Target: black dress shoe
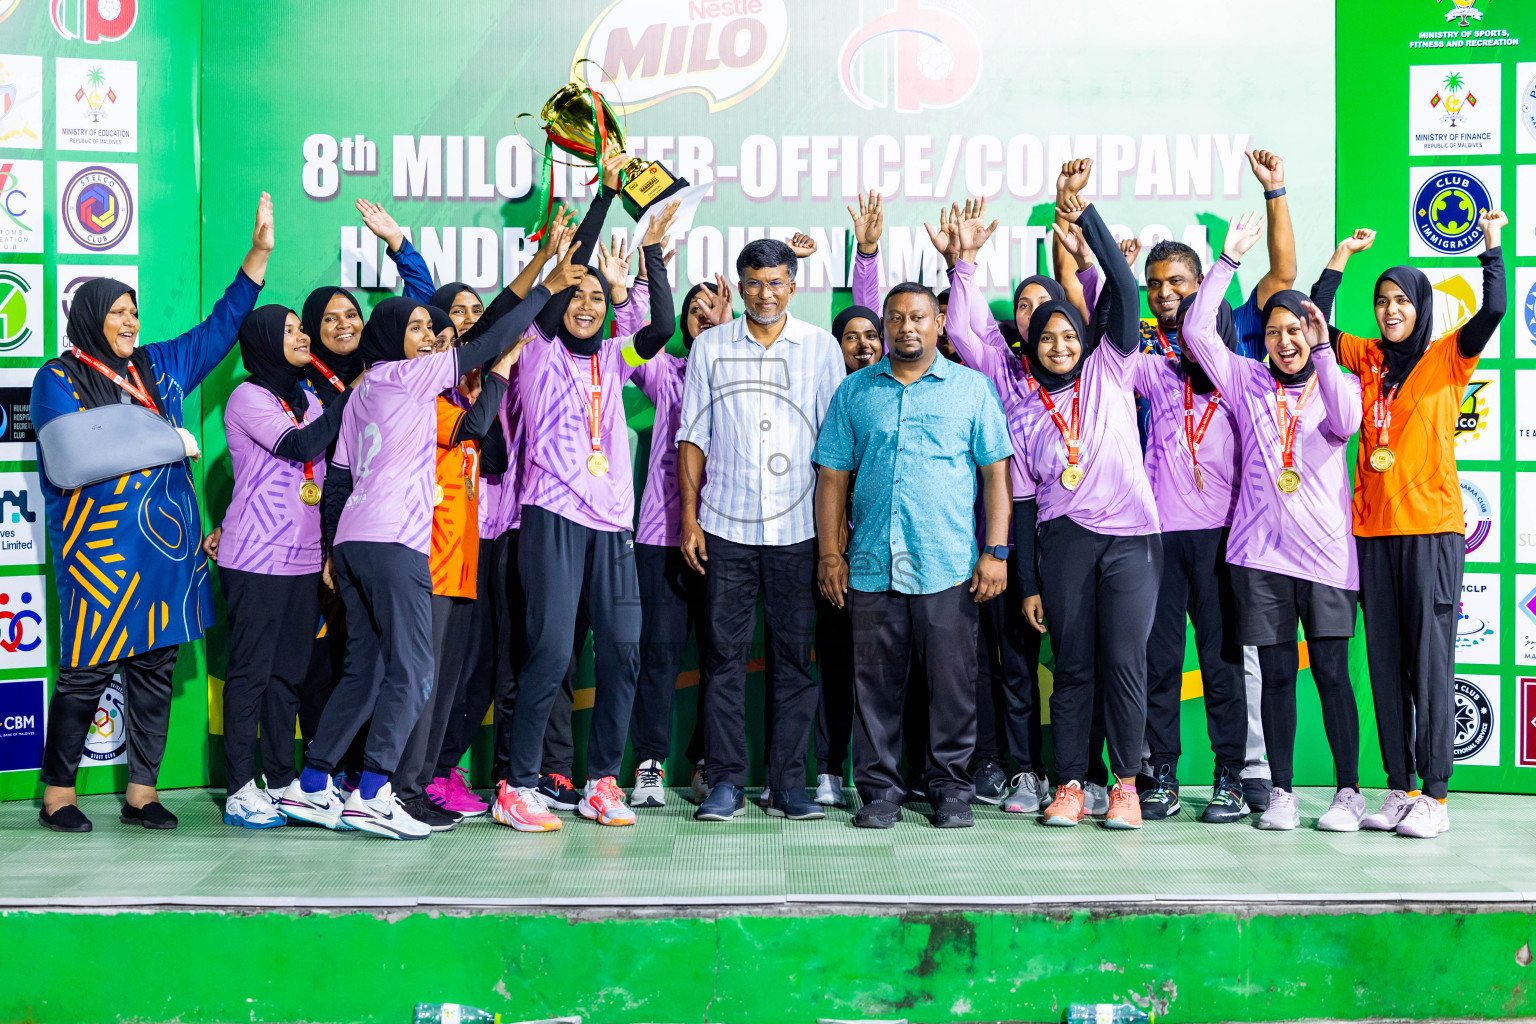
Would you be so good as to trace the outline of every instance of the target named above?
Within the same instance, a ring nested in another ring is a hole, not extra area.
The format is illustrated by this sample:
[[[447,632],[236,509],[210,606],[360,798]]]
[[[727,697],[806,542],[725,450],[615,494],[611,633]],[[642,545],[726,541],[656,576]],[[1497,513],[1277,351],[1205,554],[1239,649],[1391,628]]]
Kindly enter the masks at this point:
[[[957,828],[970,827],[974,825],[974,817],[968,802],[954,799],[946,799],[939,802],[933,818],[934,828]]]
[[[883,800],[877,800],[864,805],[853,817],[853,823],[856,827],[889,829],[902,820],[902,811],[899,805]]]
[[[57,832],[83,833],[92,831],[93,827],[92,823],[76,805],[63,805],[51,814],[40,808],[39,821],[44,827]]]
[[[157,800],[138,808],[125,804],[120,815],[120,821],[125,824],[136,824],[148,829],[175,829],[179,823],[179,819]]]

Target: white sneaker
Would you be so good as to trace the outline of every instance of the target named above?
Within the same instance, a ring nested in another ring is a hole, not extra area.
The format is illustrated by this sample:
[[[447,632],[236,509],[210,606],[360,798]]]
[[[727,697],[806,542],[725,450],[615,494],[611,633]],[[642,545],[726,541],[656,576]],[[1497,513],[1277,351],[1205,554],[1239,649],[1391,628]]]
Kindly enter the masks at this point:
[[[280,801],[287,787],[272,787],[267,784],[267,778],[264,774],[261,778],[263,783],[259,788],[263,789],[275,808]]]
[[[1049,791],[1048,783],[1044,778],[1029,772],[1025,772],[1015,776],[1011,784],[1011,792],[1001,801],[1001,808],[1004,812],[1013,813],[1030,814],[1038,812],[1046,801]]]
[[[690,782],[690,795],[695,803],[701,803],[708,797],[710,789],[707,770],[704,762],[700,761],[694,766]]]
[[[661,761],[654,759],[648,759],[641,762],[636,771],[636,783],[632,790],[630,801],[633,807],[665,807],[665,770]]]
[[[1109,807],[1109,795],[1107,787],[1100,784],[1086,783],[1084,787],[1085,800],[1084,805],[1084,815],[1101,817],[1107,815]]]
[[[1393,831],[1408,813],[1415,799],[1404,791],[1389,789],[1379,810],[1364,817],[1361,822],[1361,827],[1366,830],[1385,831]]]
[[[355,829],[399,840],[425,839],[432,834],[431,828],[408,813],[388,783],[384,783],[372,800],[363,800],[360,789],[353,791],[346,801],[342,816],[344,821]]]
[[[816,803],[827,806],[845,806],[846,801],[844,796],[842,778],[829,774],[819,774],[817,778],[817,787],[814,799]]]
[[[1300,823],[1299,802],[1294,793],[1289,790],[1277,788],[1272,790],[1269,807],[1260,817],[1259,829],[1288,831],[1296,829]]]
[[[1337,791],[1330,807],[1318,820],[1317,829],[1321,831],[1338,832],[1354,832],[1359,831],[1366,808],[1363,796],[1355,789],[1347,787]]]
[[[259,788],[253,780],[248,780],[239,790],[227,797],[223,814],[224,824],[253,829],[261,829],[278,827],[286,824],[286,819],[269,798],[266,790]]]
[[[1450,829],[1447,806],[1435,798],[1422,795],[1413,801],[1411,807],[1396,828],[1396,834],[1408,837],[1426,839],[1435,837]]]
[[[314,793],[304,791],[299,780],[296,779],[286,788],[276,808],[289,819],[295,819],[339,831],[351,830],[352,826],[343,820],[344,804],[334,782],[330,780],[325,790]]]

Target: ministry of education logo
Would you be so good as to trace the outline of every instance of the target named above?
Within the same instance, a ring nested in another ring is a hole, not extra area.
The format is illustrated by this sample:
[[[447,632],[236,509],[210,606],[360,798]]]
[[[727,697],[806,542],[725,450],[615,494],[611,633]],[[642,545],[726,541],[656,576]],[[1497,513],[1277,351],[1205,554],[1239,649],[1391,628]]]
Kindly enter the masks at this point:
[[[1413,199],[1412,218],[1417,238],[1429,250],[1426,255],[1453,256],[1469,255],[1483,240],[1483,231],[1477,219],[1493,207],[1491,190],[1478,175],[1464,169],[1451,169],[1432,172],[1419,188]]]
[[[1492,764],[1497,764],[1496,719],[1494,704],[1482,687],[1468,678],[1457,676],[1453,683],[1454,723],[1453,756],[1456,761],[1464,762],[1479,758],[1486,751],[1494,754]]]
[[[101,253],[113,251],[128,237],[134,221],[134,197],[128,181],[117,170],[104,165],[89,165],[78,170],[61,189],[60,223],[81,252]]]

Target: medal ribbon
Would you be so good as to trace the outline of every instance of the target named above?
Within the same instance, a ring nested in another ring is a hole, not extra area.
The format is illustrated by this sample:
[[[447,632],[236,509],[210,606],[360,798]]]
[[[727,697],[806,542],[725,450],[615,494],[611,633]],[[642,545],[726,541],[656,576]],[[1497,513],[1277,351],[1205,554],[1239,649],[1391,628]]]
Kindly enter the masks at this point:
[[[303,425],[284,399],[278,398],[279,403],[296,428],[302,429]],[[313,460],[304,463],[304,473],[305,481],[311,484],[314,480]],[[322,367],[322,372],[330,373]]]
[[[1388,447],[1391,422],[1391,406],[1402,383],[1395,384],[1383,399],[1380,388],[1383,384],[1384,369],[1378,365],[1377,371],[1378,381],[1378,395],[1373,404],[1373,418],[1375,427],[1378,433],[1378,446]]]
[[[1277,414],[1278,423],[1282,439],[1283,466],[1288,469],[1292,468],[1296,430],[1307,402],[1316,388],[1318,377],[1315,373],[1308,381],[1301,394],[1294,414],[1289,413],[1285,390],[1279,381],[1275,381]]]
[[[1045,388],[1039,388],[1038,393],[1067,445],[1069,466],[1079,465],[1080,454],[1079,399],[1080,377],[1073,385],[1073,393],[1070,430],[1067,423],[1057,409],[1055,403]]]
[[[1178,354],[1174,351],[1164,332],[1160,326],[1155,326],[1155,338],[1164,356],[1171,362],[1178,366],[1180,360]]]
[[[87,353],[76,349],[75,354],[77,358],[108,378],[118,385],[126,392],[142,404],[158,414],[160,410],[150,396],[137,368],[131,361],[128,365],[128,370],[135,383],[131,383]]]
[[[601,432],[601,372],[598,354],[590,356],[591,375],[588,400],[585,411],[589,426],[591,438],[591,449],[593,453],[602,453]]]
[[[345,392],[346,386],[321,360],[311,355],[311,365],[318,369],[332,385],[336,388],[338,392]]]
[[[1218,407],[1220,396],[1219,391],[1213,389],[1206,409],[1201,418],[1197,428],[1194,423],[1193,406],[1193,388],[1190,380],[1186,377],[1184,381],[1184,428],[1191,455],[1192,467],[1198,467],[1198,448]]]

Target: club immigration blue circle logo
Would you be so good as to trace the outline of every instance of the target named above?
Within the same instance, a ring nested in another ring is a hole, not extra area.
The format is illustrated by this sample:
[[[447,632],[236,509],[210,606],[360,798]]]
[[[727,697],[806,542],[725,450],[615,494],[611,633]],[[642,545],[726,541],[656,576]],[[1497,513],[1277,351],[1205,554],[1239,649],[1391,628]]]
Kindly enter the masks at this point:
[[[1420,238],[1440,255],[1453,256],[1465,255],[1483,240],[1483,231],[1478,223],[1479,216],[1492,208],[1490,192],[1480,179],[1465,170],[1448,170],[1435,173],[1422,185],[1414,199],[1414,224]]]
[[[96,165],[84,168],[75,174],[64,188],[61,203],[61,221],[72,239],[83,248],[92,252],[107,252],[116,247],[127,234],[134,217],[134,200],[126,181],[113,170],[105,166]]]

